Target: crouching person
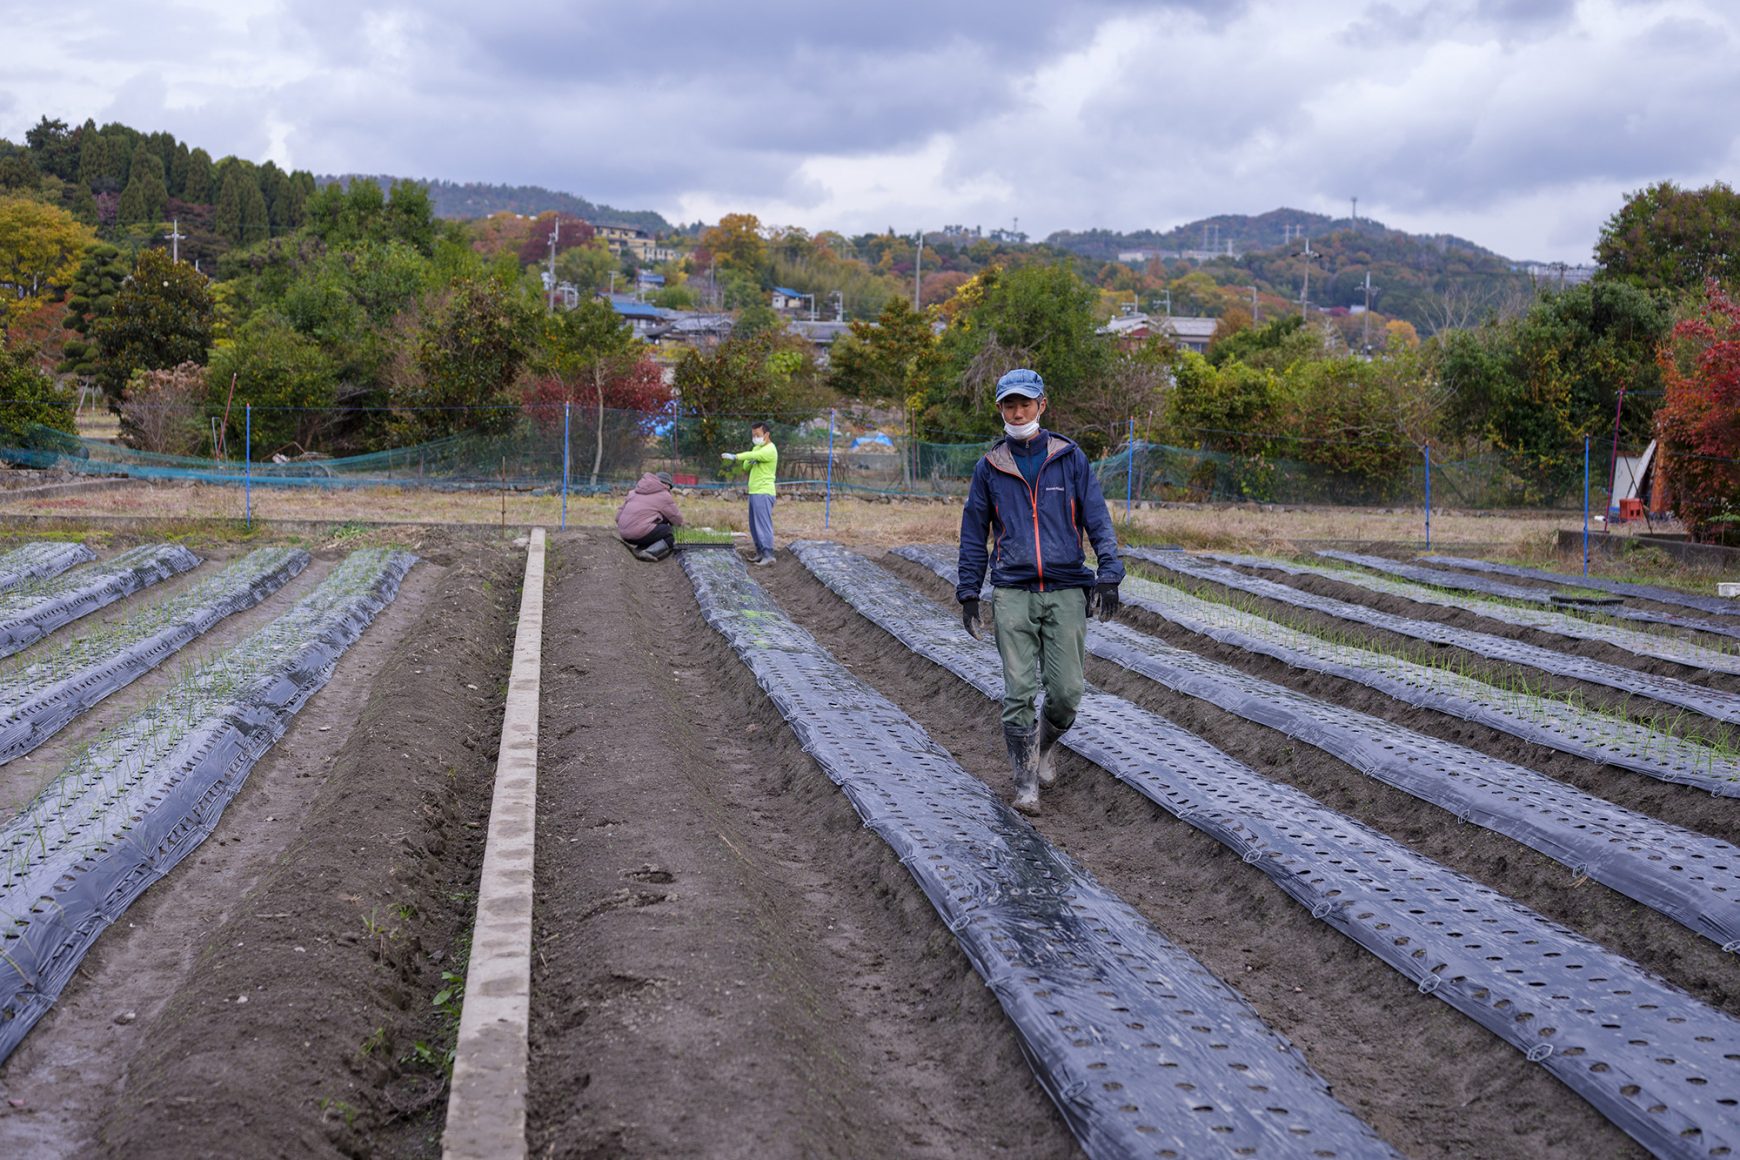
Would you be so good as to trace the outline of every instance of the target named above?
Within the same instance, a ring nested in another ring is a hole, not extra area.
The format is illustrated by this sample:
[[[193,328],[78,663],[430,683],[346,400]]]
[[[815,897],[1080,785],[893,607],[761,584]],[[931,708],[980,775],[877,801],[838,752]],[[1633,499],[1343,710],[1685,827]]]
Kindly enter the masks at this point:
[[[674,528],[684,523],[671,493],[672,477],[668,472],[644,473],[617,512],[616,521],[619,535],[639,559],[655,561],[670,555],[674,549]]]
[[[966,632],[979,636],[981,587],[988,567],[993,588],[991,616],[1004,677],[1002,721],[1014,779],[1014,808],[1030,815],[1039,813],[1039,788],[1054,781],[1053,751],[1060,737],[1073,725],[1084,688],[1086,621],[1091,614],[1108,621],[1119,608],[1118,591],[1124,572],[1106,503],[1085,453],[1072,441],[1040,425],[1048,404],[1041,375],[1022,367],[1006,373],[997,383],[996,402],[1006,431],[975,467],[961,523],[956,594]],[[1091,541],[1097,560],[1097,572],[1086,565],[1083,540]],[[1043,711],[1035,711],[1041,686],[1044,694]]]

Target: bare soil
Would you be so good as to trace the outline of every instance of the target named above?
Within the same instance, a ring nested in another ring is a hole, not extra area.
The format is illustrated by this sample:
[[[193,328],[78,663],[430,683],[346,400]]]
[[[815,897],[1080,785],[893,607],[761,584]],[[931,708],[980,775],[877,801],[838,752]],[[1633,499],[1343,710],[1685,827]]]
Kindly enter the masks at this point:
[[[331,682],[305,706],[226,811],[216,833],[101,937],[57,1005],[0,1071],[0,1154],[41,1156],[434,1155],[446,1090],[439,1065],[421,1062],[411,1048],[419,1040],[439,1045],[448,1032],[430,1001],[444,968],[460,962],[486,812],[522,555],[492,544],[450,543],[435,535],[406,543],[422,556],[395,600],[343,658]],[[190,648],[215,649],[278,612],[344,554],[330,545],[293,586]],[[102,705],[91,716],[114,721],[149,694],[152,675]]]
[[[552,534],[543,653],[529,1136],[535,1156],[1071,1156],[1079,1149],[1033,1076],[999,1007],[904,869],[806,754],[724,642],[703,623],[679,562],[640,563],[602,529]],[[213,837],[105,934],[58,1005],[0,1071],[0,1156],[437,1156],[453,1023],[433,998],[463,968],[524,556],[501,535],[417,534],[425,561],[249,780]],[[1545,1071],[1306,914],[1260,872],[1085,761],[1066,754],[1039,829],[1249,999],[1385,1138],[1411,1157],[1631,1157],[1641,1150]],[[1740,1014],[1729,957],[1681,927],[1506,840],[1465,825],[1312,749],[1095,660],[1089,677],[1201,734],[1270,777],[1289,782],[1648,966],[1713,1005]],[[897,644],[785,557],[754,576],[841,661],[920,722],[971,773],[1006,789],[1002,739],[993,702]],[[1590,764],[1194,637],[1132,610],[1137,627],[1265,677],[1515,761],[1681,825],[1740,840],[1725,802]],[[22,801],[72,745],[152,695],[156,674],[110,700],[31,762],[0,769],[0,799]],[[318,562],[288,590],[189,648],[188,658],[225,646],[284,607],[361,539],[350,528],[314,546]],[[947,601],[947,586],[901,560],[880,558],[920,593]]]
[[[681,566],[636,562],[611,536],[558,536],[547,610],[540,759],[531,1143],[539,1156],[1067,1156],[1076,1145],[1026,1065],[999,1007],[904,869],[802,750],[731,650],[701,619]]]

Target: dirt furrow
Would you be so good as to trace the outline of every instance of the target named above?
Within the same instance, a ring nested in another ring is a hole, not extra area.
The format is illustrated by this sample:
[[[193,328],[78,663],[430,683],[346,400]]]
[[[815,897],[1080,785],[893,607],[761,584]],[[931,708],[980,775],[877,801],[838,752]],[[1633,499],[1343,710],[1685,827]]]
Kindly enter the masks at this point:
[[[530,1137],[534,1154],[555,1156],[1070,1155],[1075,1144],[1033,1077],[1002,1012],[905,871],[806,754],[723,641],[702,622],[680,567],[638,563],[606,534],[556,536],[543,677]]]

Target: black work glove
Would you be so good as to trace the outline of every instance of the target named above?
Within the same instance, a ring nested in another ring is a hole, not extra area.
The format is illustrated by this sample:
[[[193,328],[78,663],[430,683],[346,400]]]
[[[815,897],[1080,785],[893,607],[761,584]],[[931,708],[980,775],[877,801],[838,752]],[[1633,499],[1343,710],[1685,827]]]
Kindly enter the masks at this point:
[[[965,631],[975,639],[980,639],[978,630],[980,610],[980,600],[976,598],[961,601],[962,622]]]
[[[1119,587],[1118,583],[1099,583],[1093,588],[1089,596],[1088,605],[1088,615],[1096,615],[1101,622],[1109,621],[1114,617],[1120,606]]]

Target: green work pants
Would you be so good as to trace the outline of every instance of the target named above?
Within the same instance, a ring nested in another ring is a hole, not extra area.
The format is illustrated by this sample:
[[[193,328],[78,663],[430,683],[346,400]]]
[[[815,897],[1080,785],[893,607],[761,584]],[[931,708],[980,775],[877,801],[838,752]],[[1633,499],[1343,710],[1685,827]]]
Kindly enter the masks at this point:
[[[999,587],[992,591],[992,615],[1004,679],[1002,722],[1006,728],[1029,729],[1036,725],[1035,698],[1042,684],[1045,696],[1045,713],[1049,726],[1059,733],[1072,726],[1084,689],[1086,588],[1067,588],[1041,592]]]

